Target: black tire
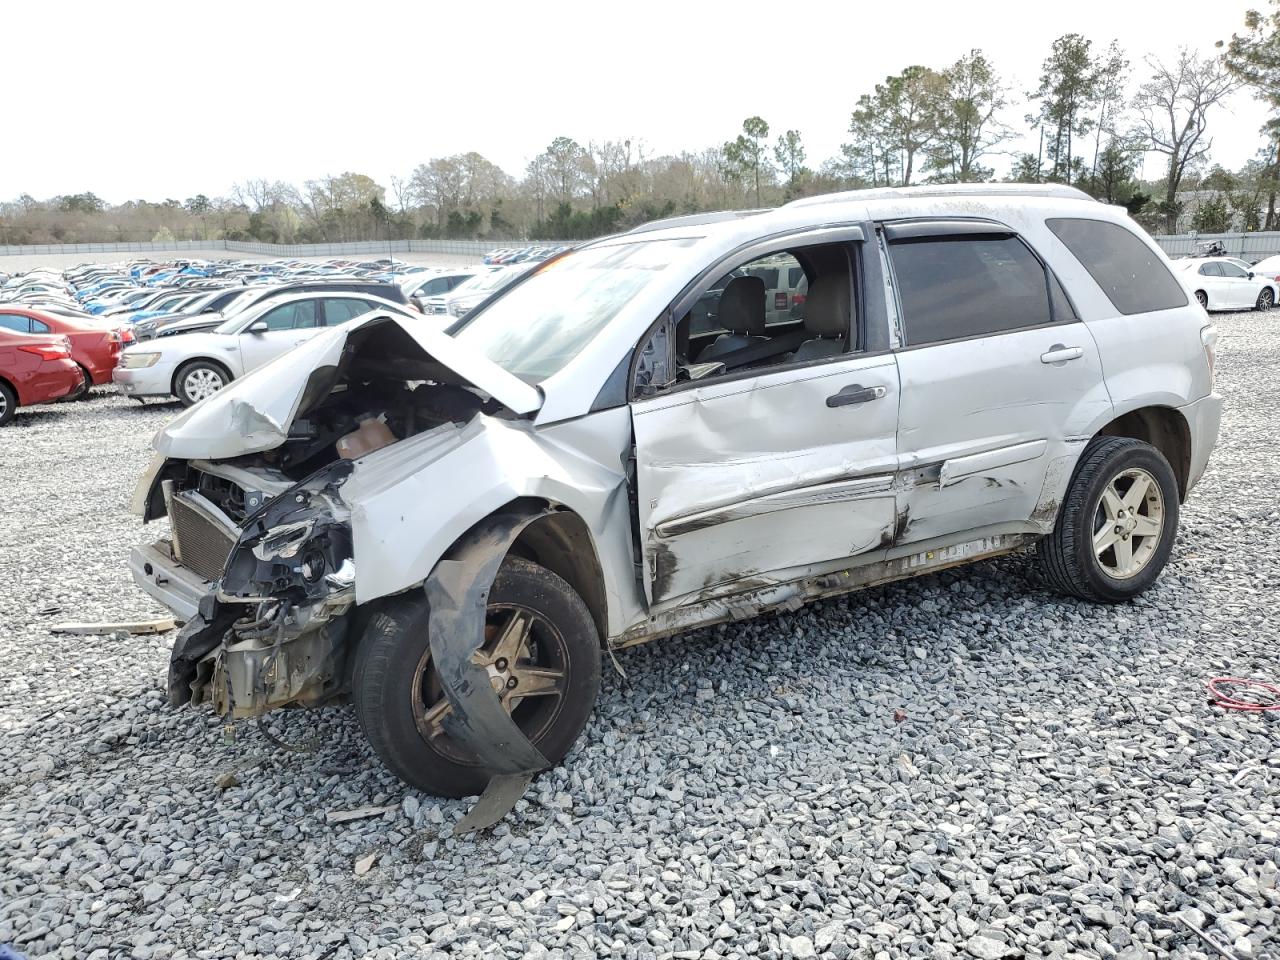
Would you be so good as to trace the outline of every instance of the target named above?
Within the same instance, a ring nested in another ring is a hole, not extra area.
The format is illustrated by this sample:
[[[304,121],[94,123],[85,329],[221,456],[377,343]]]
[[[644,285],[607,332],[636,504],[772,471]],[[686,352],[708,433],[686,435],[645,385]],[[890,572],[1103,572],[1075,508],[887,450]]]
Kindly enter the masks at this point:
[[[75,391],[64,398],[64,402],[80,401],[88,398],[92,388],[92,378],[88,370],[81,365],[77,364],[79,367],[82,375],[83,381],[82,385]]]
[[[1179,513],[1179,489],[1173,470],[1161,452],[1143,441],[1120,437],[1096,437],[1085,447],[1060,509],[1054,531],[1039,542],[1037,550],[1041,568],[1051,586],[1061,593],[1096,602],[1115,603],[1129,600],[1152,586],[1166,564],[1176,538]],[[1162,525],[1152,553],[1138,572],[1121,580],[1109,574],[1094,550],[1094,536],[1098,526],[1100,506],[1105,489],[1125,471],[1142,470],[1156,481],[1161,498]]]
[[[1260,292],[1255,306],[1255,310],[1262,311],[1268,311],[1274,307],[1275,303],[1275,296],[1269,286]]]
[[[1207,294],[1203,291],[1196,291],[1194,295],[1197,301],[1203,309],[1208,310],[1208,301]]]
[[[424,596],[419,592],[392,599],[372,614],[357,648],[352,678],[352,696],[357,719],[375,752],[395,775],[408,784],[432,795],[458,798],[482,793],[492,774],[445,734],[432,741],[419,732],[414,709],[420,663],[429,662],[428,607]],[[527,608],[550,623],[558,633],[555,644],[557,663],[562,663],[566,679],[553,711],[546,698],[529,698],[512,712],[534,744],[553,765],[561,762],[586,725],[600,686],[600,636],[585,603],[566,581],[542,567],[519,558],[509,557],[501,568],[489,596],[490,609],[506,604]]]
[[[16,392],[6,383],[0,381],[0,427],[8,424],[15,417],[18,404]]]
[[[221,384],[214,389],[219,390],[231,382],[232,378],[228,370],[216,362],[204,360],[197,360],[186,363],[179,369],[174,378],[174,393],[185,407],[190,407],[205,396],[194,391],[190,379],[193,375],[209,380],[216,378]]]

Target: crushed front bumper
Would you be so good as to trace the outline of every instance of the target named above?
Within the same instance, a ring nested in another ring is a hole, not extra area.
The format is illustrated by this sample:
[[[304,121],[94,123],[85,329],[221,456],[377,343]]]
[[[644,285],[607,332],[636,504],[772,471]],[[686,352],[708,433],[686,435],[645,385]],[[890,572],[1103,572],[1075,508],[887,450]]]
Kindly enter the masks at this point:
[[[176,619],[182,622],[191,621],[197,614],[201,598],[211,593],[215,586],[177,562],[172,555],[170,540],[161,540],[135,547],[130,553],[129,567],[135,581],[142,590],[173,612]]]

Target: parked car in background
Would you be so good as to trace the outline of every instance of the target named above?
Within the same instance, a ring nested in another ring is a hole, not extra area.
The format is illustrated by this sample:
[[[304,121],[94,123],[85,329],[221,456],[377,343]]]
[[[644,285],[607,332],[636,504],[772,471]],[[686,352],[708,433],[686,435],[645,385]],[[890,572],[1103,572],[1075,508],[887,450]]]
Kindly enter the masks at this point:
[[[1245,309],[1270,310],[1280,298],[1280,284],[1275,279],[1257,271],[1244,269],[1231,259],[1223,257],[1189,258],[1172,262],[1176,275],[1206,310],[1222,310]]]
[[[475,307],[531,269],[536,264],[524,264],[496,268],[480,273],[461,283],[448,293],[427,298],[423,305],[423,312],[435,316],[448,316],[451,322],[464,316]]]
[[[133,341],[133,336],[127,326],[93,317],[75,318],[48,311],[40,311],[0,303],[0,327],[17,333],[56,334],[66,338],[70,346],[72,359],[80,367],[84,380],[81,388],[68,399],[77,399],[87,396],[91,386],[109,383],[122,349]]]
[[[352,292],[335,291],[330,293],[298,293],[275,297],[239,312],[210,331],[158,338],[126,348],[112,378],[123,394],[134,398],[175,396],[188,407],[318,334],[325,326],[335,326],[372,310],[390,310],[399,315],[422,319],[401,304]]]
[[[214,329],[227,319],[236,316],[243,311],[290,294],[306,292],[346,292],[397,304],[405,308],[419,309],[409,303],[399,285],[374,281],[317,279],[267,286],[243,287],[215,313],[204,313],[191,316],[168,316],[158,318],[157,325],[149,332],[156,337],[166,337]],[[145,333],[139,333],[139,340],[150,339]]]
[[[422,271],[405,275],[400,281],[400,286],[409,302],[422,312],[427,313],[426,305],[430,298],[446,295],[462,284],[481,272],[488,272],[473,268],[436,271]]]
[[[1273,256],[1262,259],[1248,269],[1255,274],[1255,277],[1263,277],[1271,280],[1280,283],[1280,256]]]
[[[48,403],[68,397],[81,390],[84,380],[81,369],[71,357],[71,346],[65,337],[59,335],[22,333],[0,328],[0,427],[10,423],[19,407]]]

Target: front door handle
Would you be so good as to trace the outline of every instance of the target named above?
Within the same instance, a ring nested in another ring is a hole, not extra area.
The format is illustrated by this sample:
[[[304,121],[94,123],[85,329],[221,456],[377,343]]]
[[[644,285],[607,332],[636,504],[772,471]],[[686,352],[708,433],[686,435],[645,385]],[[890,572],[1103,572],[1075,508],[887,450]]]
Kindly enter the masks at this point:
[[[882,398],[886,393],[886,388],[882,386],[865,387],[855,383],[842,388],[839,392],[826,398],[826,405],[831,408],[847,405],[859,404]]]
[[[1080,347],[1067,347],[1062,343],[1052,345],[1049,350],[1041,355],[1040,359],[1043,364],[1058,364],[1073,360],[1080,359],[1084,354],[1084,349]]]

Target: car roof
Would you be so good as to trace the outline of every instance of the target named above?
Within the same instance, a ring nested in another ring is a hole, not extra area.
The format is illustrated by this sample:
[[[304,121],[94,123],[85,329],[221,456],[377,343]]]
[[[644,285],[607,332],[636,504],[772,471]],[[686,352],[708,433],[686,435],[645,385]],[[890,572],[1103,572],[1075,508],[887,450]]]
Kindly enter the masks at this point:
[[[655,229],[616,234],[579,245],[578,252],[606,246],[679,240],[683,242],[669,253],[666,267],[601,330],[585,347],[556,373],[540,383],[546,398],[537,418],[545,424],[587,413],[606,378],[631,351],[639,338],[692,278],[744,246],[776,237],[782,250],[789,233],[816,233],[827,228],[854,228],[863,223],[904,219],[979,218],[999,222],[1016,231],[1044,238],[1047,219],[1066,217],[1114,223],[1137,232],[1125,208],[1103,204],[1074,188],[1059,185],[981,184],[946,187],[886,188],[845,192],[800,200],[763,213],[738,211],[721,218],[680,218],[655,225]]]

